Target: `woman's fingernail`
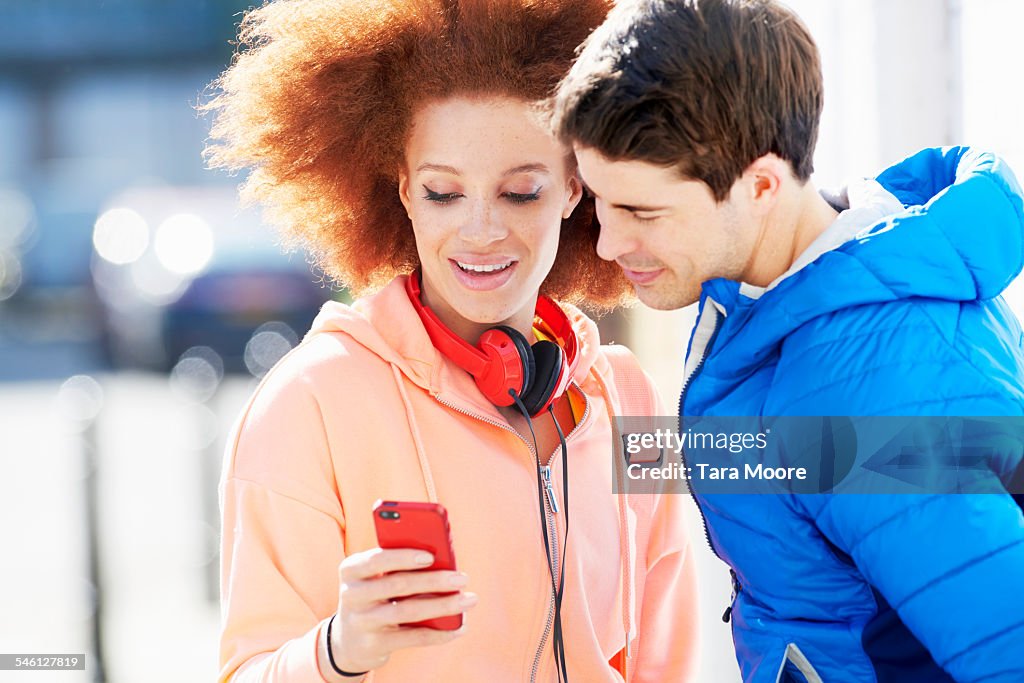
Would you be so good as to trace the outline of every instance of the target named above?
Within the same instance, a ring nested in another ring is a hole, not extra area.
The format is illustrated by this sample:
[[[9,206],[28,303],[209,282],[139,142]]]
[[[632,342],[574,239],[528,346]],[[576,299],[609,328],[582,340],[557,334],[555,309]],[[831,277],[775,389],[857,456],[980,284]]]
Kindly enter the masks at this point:
[[[468,584],[468,577],[464,574],[454,574],[449,579],[450,585],[458,587],[460,586],[464,586]]]
[[[478,600],[478,596],[474,593],[465,592],[460,596],[459,600],[459,604],[465,606],[469,606],[475,604]]]
[[[417,554],[415,560],[417,564],[424,565],[431,565],[434,561],[433,555],[426,553]]]

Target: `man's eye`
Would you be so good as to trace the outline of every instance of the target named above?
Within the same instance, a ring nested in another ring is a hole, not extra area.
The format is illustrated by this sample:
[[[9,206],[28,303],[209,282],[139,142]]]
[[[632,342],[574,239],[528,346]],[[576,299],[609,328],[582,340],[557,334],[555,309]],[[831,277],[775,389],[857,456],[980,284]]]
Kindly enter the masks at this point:
[[[462,195],[456,192],[444,193],[440,193],[433,191],[426,187],[424,187],[425,192],[424,199],[441,204],[446,204],[450,203]]]
[[[661,216],[646,216],[635,213],[631,214],[635,220],[642,223],[651,222],[657,220]]]

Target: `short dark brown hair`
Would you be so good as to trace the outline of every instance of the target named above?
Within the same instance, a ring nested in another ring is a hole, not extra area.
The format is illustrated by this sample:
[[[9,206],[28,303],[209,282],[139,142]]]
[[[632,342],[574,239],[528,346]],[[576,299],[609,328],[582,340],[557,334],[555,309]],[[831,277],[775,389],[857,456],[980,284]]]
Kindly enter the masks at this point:
[[[677,169],[682,176],[704,181],[720,202],[751,162],[770,152],[789,162],[797,179],[807,181],[813,170],[813,155],[823,101],[823,87],[818,50],[806,27],[792,11],[773,0],[637,0],[620,4],[588,40],[575,65],[563,81],[551,105],[554,126],[564,140],[594,149],[612,160],[637,160]]]
[[[360,294],[418,266],[413,230],[398,193],[398,175],[413,113],[425,102],[458,95],[495,95],[535,102],[548,97],[571,64],[578,44],[607,16],[611,0],[277,0],[248,13],[240,26],[240,49],[232,65],[215,84],[215,96],[203,108],[216,114],[208,154],[212,166],[251,170],[242,195],[264,205],[268,219],[279,226],[290,243],[306,247],[326,273]],[[615,264],[604,262],[596,255],[597,227],[592,204],[584,201],[563,224],[556,263],[541,289],[544,293],[566,301],[604,309],[629,298],[630,287]]]

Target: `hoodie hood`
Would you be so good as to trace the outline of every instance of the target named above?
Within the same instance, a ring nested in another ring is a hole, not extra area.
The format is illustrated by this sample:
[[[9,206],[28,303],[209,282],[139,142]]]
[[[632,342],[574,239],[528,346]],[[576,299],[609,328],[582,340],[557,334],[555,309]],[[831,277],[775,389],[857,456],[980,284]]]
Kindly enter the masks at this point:
[[[358,300],[352,306],[330,301],[324,305],[313,323],[309,334],[344,333],[394,367],[412,382],[435,396],[489,415],[498,416],[497,409],[481,395],[470,375],[440,353],[433,345],[405,290],[405,275],[396,278],[377,293]],[[599,352],[600,340],[596,324],[574,306],[559,304],[566,313],[577,336],[579,351],[574,380],[582,386],[593,368],[601,373],[607,362]]]
[[[1021,189],[1009,168],[997,156],[960,147],[924,150],[887,169],[873,181],[856,185],[832,200],[845,210],[783,277],[763,289],[719,278],[703,284],[702,306],[709,297],[726,316],[733,351],[744,347],[751,355],[751,361],[808,320],[850,307],[918,297],[963,302],[988,299],[999,295],[1024,267],[1024,204]]]

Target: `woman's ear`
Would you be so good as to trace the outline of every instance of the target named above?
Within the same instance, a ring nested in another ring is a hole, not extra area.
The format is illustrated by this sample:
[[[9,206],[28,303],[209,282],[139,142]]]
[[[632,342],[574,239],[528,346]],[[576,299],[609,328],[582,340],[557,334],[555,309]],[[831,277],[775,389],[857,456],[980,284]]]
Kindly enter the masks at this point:
[[[567,185],[566,203],[563,212],[563,219],[568,219],[582,198],[583,192],[582,182],[575,170],[572,175],[568,178]]]
[[[411,201],[409,193],[409,179],[407,171],[403,167],[398,170],[398,187],[400,200],[405,208],[411,220]]]

